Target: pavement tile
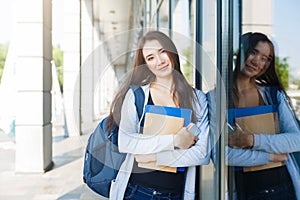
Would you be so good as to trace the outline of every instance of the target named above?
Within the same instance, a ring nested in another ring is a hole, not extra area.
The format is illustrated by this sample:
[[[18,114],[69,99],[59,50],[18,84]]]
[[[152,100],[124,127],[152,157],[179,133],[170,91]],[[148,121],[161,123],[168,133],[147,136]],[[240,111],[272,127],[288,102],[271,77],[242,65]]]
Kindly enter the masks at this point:
[[[0,199],[3,200],[79,200],[103,200],[107,199],[96,194],[85,185],[82,180],[83,160],[83,156],[88,135],[69,137],[65,137],[60,129],[56,127],[55,132],[53,132],[53,159],[54,165],[53,169],[45,173],[15,173],[15,143],[14,138],[8,136],[0,131]]]

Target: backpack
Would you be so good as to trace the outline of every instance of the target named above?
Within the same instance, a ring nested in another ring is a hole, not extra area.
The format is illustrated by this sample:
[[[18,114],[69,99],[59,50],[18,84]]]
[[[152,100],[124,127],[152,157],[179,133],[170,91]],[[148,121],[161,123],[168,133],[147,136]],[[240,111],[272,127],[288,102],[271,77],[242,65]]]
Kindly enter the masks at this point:
[[[110,189],[111,182],[115,179],[117,175],[121,165],[125,159],[126,155],[125,153],[120,153],[118,149],[118,132],[119,128],[116,124],[110,131],[106,131],[106,127],[108,116],[101,121],[93,132],[89,137],[87,145],[85,152],[84,160],[83,175],[83,180],[88,186],[92,190],[100,195],[108,198]],[[141,87],[131,86],[131,88],[134,92],[135,100],[135,104],[138,114],[139,119],[141,119],[143,111],[145,95]]]

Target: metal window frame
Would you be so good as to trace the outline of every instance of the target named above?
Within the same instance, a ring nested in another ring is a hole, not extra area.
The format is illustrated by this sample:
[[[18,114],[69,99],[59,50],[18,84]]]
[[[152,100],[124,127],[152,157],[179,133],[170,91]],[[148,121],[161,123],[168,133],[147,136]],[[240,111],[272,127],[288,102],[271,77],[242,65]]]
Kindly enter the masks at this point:
[[[217,68],[220,74],[220,78],[217,78],[216,97],[216,108],[217,106],[216,113],[225,113],[229,105],[232,105],[232,101],[231,98],[228,98],[231,93],[232,88],[233,84],[233,46],[234,36],[239,38],[241,31],[241,0],[217,0]],[[221,133],[218,141],[216,147],[216,176],[215,178],[217,182],[215,190],[216,192],[216,199],[224,200],[226,197],[226,185],[228,180],[228,184],[233,184],[233,180],[231,178],[233,173],[232,168],[225,166],[225,152],[225,144],[227,139],[224,133],[228,132],[227,131],[227,127],[222,122],[226,116],[218,115],[216,121],[216,130]],[[234,12],[238,9],[238,14],[237,18],[234,18]],[[232,192],[233,191],[229,191],[229,199],[233,199]],[[238,20],[237,27],[234,27],[235,24],[235,20]],[[222,90],[222,86],[224,86],[225,90]],[[220,131],[224,130],[224,132]]]

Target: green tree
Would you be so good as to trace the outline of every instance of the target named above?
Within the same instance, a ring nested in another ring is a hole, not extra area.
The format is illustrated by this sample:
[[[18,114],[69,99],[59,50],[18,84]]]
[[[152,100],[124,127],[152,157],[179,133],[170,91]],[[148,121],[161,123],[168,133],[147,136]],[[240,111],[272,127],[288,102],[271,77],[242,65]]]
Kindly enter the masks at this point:
[[[188,81],[189,82],[191,83],[192,82],[191,71],[191,62],[190,64],[191,58],[191,52],[190,48],[186,48],[188,49],[184,49],[182,53],[186,60],[186,61],[183,65],[183,73]]]
[[[297,79],[292,76],[291,77],[291,83],[297,85],[297,88],[299,91],[300,87],[300,80]]]
[[[288,89],[289,85],[289,65],[287,61],[289,59],[286,57],[282,58],[282,59],[276,56],[275,59],[275,65],[276,73],[277,73],[282,84],[285,89]]]
[[[58,78],[59,83],[61,91],[62,93],[63,91],[63,52],[60,47],[59,45],[55,47],[53,47],[53,59],[56,67]]]
[[[3,72],[4,67],[7,54],[8,49],[8,45],[6,44],[7,45],[0,44],[0,83],[1,81],[1,80]]]

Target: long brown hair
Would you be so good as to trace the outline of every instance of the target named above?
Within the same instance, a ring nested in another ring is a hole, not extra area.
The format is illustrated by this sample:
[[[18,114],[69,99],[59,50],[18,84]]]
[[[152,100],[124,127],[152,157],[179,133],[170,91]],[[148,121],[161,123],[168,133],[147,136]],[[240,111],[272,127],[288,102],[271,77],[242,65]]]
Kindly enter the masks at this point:
[[[248,57],[254,49],[259,42],[267,42],[269,45],[272,57],[270,61],[269,65],[266,71],[262,74],[254,78],[257,85],[262,86],[271,86],[276,87],[285,94],[285,95],[288,99],[290,106],[291,104],[290,100],[284,89],[276,72],[275,65],[275,52],[273,43],[271,41],[265,34],[256,32],[252,33],[253,32],[249,32],[244,34],[241,37],[241,48],[237,56],[236,65],[234,73],[234,87],[233,94],[235,98],[238,98],[238,96],[236,84],[237,77],[241,70],[241,68]]]
[[[181,108],[188,108],[193,110],[193,102],[197,102],[195,98],[194,92],[192,87],[187,81],[183,75],[180,68],[180,63],[178,54],[177,49],[172,41],[168,36],[161,32],[157,31],[150,31],[145,34],[139,41],[135,54],[133,69],[129,72],[122,85],[120,89],[116,95],[111,105],[110,110],[110,114],[108,120],[107,126],[107,130],[110,130],[115,124],[119,125],[122,105],[126,94],[131,85],[137,86],[141,86],[149,84],[155,80],[155,75],[149,70],[143,55],[143,48],[146,42],[146,41],[157,40],[161,44],[163,48],[166,52],[174,68],[173,73],[173,84],[171,90],[173,97],[173,101],[178,102]],[[193,111],[192,121],[195,122],[195,115]]]

